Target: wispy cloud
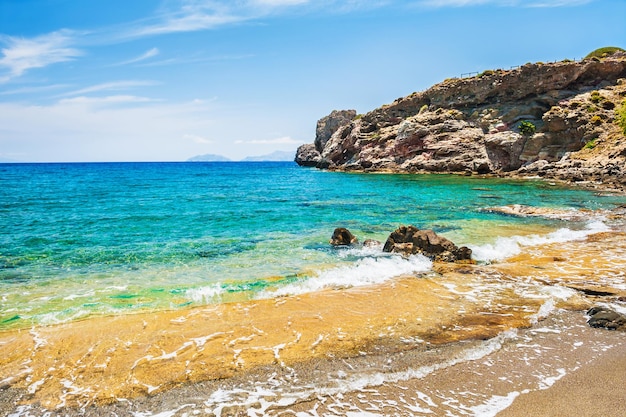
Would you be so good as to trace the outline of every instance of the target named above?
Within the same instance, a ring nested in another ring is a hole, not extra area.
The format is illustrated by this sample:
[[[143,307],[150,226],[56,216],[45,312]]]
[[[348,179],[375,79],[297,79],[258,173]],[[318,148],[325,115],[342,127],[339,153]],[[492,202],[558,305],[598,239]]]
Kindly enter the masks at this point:
[[[85,161],[146,160],[183,160],[205,149],[206,145],[200,145],[192,141],[181,141],[184,132],[209,132],[212,128],[212,105],[197,101],[177,103],[167,102],[149,102],[145,98],[130,96],[113,96],[101,98],[91,98],[87,97],[64,99],[49,105],[28,105],[20,103],[0,103],[0,139],[3,154],[19,155],[18,159],[30,161],[65,161],[80,160]]]
[[[115,104],[142,103],[160,101],[144,97],[125,95],[113,95],[115,96],[97,97],[89,97],[83,96],[60,100],[58,104],[65,105],[71,104],[92,105],[106,105]]]
[[[467,7],[485,5],[489,5],[505,7],[524,7],[528,8],[551,7],[563,7],[585,5],[596,0],[510,0],[419,0],[416,4],[423,6],[436,8],[453,7]]]
[[[34,68],[41,68],[53,64],[72,60],[81,55],[81,51],[73,47],[75,32],[67,30],[61,30],[29,39],[9,36],[4,36],[0,38],[0,42],[7,46],[0,50],[2,56],[0,59],[0,69],[4,69],[4,74],[0,73],[0,82],[5,82],[16,77],[19,77],[27,71]]]
[[[241,140],[234,142],[237,144],[252,144],[271,145],[294,144],[300,144],[300,142],[288,136],[284,136],[286,137],[282,137],[271,139],[265,139],[253,140],[245,141]]]
[[[143,63],[138,66],[145,67],[155,67],[172,65],[191,64],[219,62],[248,59],[256,56],[253,54],[239,54],[237,55],[230,55],[204,56],[200,56],[196,55],[187,57],[183,57],[171,58]]]
[[[158,48],[155,47],[138,56],[125,61],[120,62],[114,65],[119,66],[120,66],[132,64],[141,62],[149,59],[158,55],[159,55],[160,52]]]
[[[70,86],[67,84],[54,84],[50,85],[29,87],[24,87],[12,89],[13,90],[0,91],[0,95],[6,95],[29,94],[37,94],[67,88]]]
[[[195,0],[183,0],[180,7],[163,10],[158,14],[148,23],[142,22],[128,34],[131,37],[139,37],[180,32],[188,32],[215,28],[221,26],[247,20],[251,17],[244,13],[245,9],[233,5],[226,2],[207,0],[203,1]]]
[[[210,144],[214,142],[213,140],[197,135],[189,134],[185,134],[184,136],[183,134],[183,139],[190,140],[195,143],[200,144]]]
[[[131,38],[180,32],[187,32],[212,29],[224,26],[250,21],[261,18],[293,11],[305,12],[310,11],[323,11],[329,13],[348,12],[360,9],[370,9],[380,7],[390,3],[390,0],[259,0],[228,1],[224,0],[182,0],[177,7],[162,10],[151,19],[138,22],[136,26],[125,35]]]
[[[125,80],[121,81],[116,81],[98,84],[61,94],[60,96],[77,96],[96,92],[107,91],[120,91],[127,90],[133,88],[140,87],[157,85],[158,83],[154,81],[144,80]]]

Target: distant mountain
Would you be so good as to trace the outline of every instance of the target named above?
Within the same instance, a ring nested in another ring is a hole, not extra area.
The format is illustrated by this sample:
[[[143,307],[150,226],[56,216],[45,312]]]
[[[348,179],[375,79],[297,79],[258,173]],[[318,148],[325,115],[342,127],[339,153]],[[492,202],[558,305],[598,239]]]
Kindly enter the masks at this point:
[[[203,155],[198,155],[188,159],[187,162],[227,162],[231,161],[231,160],[223,156],[214,154],[205,154]]]
[[[281,162],[294,161],[295,155],[295,151],[276,151],[267,155],[255,156],[250,156],[243,159],[242,161],[247,162],[273,161]]]

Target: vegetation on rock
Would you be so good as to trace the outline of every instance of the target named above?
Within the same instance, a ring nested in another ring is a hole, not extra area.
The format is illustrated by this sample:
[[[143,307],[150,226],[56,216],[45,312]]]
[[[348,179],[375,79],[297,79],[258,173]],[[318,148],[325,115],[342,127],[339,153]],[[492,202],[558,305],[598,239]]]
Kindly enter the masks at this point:
[[[530,136],[534,134],[536,130],[536,126],[532,123],[528,121],[524,120],[524,121],[520,122],[519,127],[520,133],[525,136]]]
[[[626,52],[624,49],[617,47],[604,47],[595,50],[588,54],[585,58],[586,59],[595,57],[598,58],[602,58],[613,55],[614,53],[619,52]]]
[[[584,149],[593,149],[596,147],[598,138],[596,138],[589,141],[585,144]]]

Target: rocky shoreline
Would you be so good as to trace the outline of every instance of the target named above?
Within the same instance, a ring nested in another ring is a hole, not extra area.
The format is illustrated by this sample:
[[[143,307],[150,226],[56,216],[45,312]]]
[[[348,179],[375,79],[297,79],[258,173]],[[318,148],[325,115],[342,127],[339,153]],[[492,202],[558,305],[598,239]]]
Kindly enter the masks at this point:
[[[626,52],[618,52],[603,58],[592,57],[579,61],[526,64],[516,69],[486,71],[472,78],[450,79],[436,85],[425,91],[406,96],[363,115],[353,110],[334,111],[317,122],[315,143],[300,146],[294,159],[299,165],[332,170],[368,172],[451,173],[467,175],[490,175],[514,177],[539,177],[574,183],[595,185],[622,190],[626,189],[626,138],[621,114],[626,112]]]

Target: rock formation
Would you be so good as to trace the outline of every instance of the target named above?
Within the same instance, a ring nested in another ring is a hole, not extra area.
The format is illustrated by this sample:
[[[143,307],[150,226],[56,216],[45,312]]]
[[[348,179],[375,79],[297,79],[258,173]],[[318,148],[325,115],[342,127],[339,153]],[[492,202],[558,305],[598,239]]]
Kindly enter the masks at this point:
[[[605,328],[611,330],[617,330],[626,331],[626,316],[605,307],[600,306],[591,308],[587,313],[590,317],[588,323],[591,327],[598,328]]]
[[[412,172],[489,173],[505,175],[513,174],[542,176],[574,181],[593,180],[626,185],[626,138],[617,122],[618,112],[626,103],[626,53],[619,52],[609,57],[543,64],[526,64],[517,69],[488,71],[471,78],[449,79],[423,92],[411,94],[363,115],[356,115],[355,111],[335,111],[319,121],[314,144],[301,146],[295,160],[301,165],[337,170]]]
[[[384,252],[400,253],[404,255],[421,254],[436,261],[452,262],[457,261],[467,261],[471,260],[471,249],[464,247],[459,248],[454,243],[447,239],[438,235],[433,230],[421,230],[414,226],[401,226],[390,234],[383,248]]]
[[[346,246],[358,243],[358,239],[347,229],[342,227],[335,229],[332,236],[330,240],[330,244],[334,246]]]

